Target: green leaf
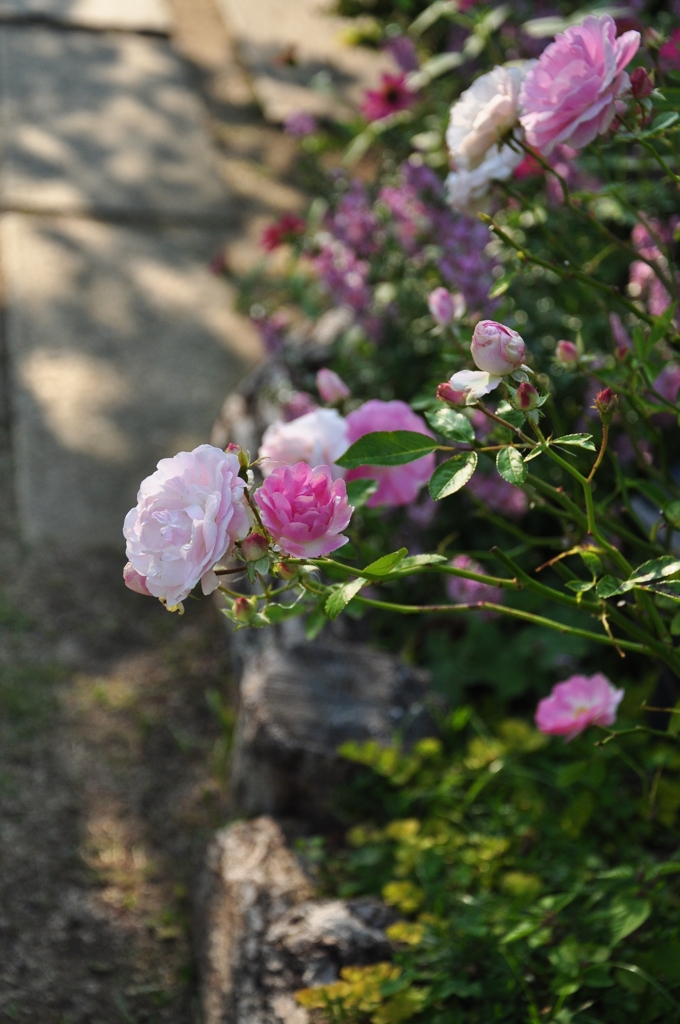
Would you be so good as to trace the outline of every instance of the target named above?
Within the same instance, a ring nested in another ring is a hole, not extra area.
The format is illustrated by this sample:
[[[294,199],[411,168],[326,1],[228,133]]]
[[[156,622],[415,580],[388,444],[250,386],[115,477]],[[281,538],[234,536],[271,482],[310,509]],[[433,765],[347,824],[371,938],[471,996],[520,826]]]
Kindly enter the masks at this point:
[[[603,577],[598,581],[596,591],[597,597],[601,599],[605,599],[622,594],[633,588],[630,584],[610,575]]]
[[[674,601],[680,601],[680,580],[674,580],[667,582],[658,582],[642,585],[640,589],[646,590],[660,595]]]
[[[677,736],[680,732],[680,713],[675,714],[671,714],[669,718],[669,724],[668,722],[667,732],[671,735]],[[674,710],[675,710],[680,712],[680,700],[674,705]]]
[[[406,569],[416,568],[422,566],[439,563],[448,561],[445,556],[437,554],[421,554],[407,557],[399,564],[399,570],[402,571]]]
[[[378,487],[378,481],[366,478],[362,478],[349,481],[346,486],[348,501],[350,505],[356,509],[361,507],[366,504],[367,500],[374,494]]]
[[[438,467],[432,477],[429,484],[429,490],[431,497],[435,500],[440,500],[460,490],[471,478],[477,465],[478,457],[476,452],[470,451],[454,457]]]
[[[635,569],[629,578],[630,582],[638,584],[669,577],[680,571],[680,560],[676,556],[666,555],[658,558],[647,561]]]
[[[522,484],[526,478],[528,472],[522,456],[514,447],[510,446],[500,450],[497,455],[496,464],[497,469],[502,478],[513,485],[518,486]]]
[[[662,113],[655,119],[649,129],[641,133],[639,137],[643,139],[648,139],[664,132],[676,123],[680,118],[680,114],[676,111]]]
[[[336,619],[351,600],[368,581],[361,577],[347,583],[332,591],[325,604],[325,611],[327,616],[331,619]]]
[[[365,465],[380,466],[396,466],[405,464],[425,456],[439,447],[438,442],[425,434],[402,430],[391,432],[376,432],[365,435],[358,439],[336,463],[343,468],[352,469]]]
[[[315,639],[320,633],[327,621],[327,617],[325,613],[323,605],[319,604],[308,616],[305,622],[305,637],[310,641]]]
[[[600,559],[596,553],[592,551],[584,550],[580,552],[581,558],[586,567],[594,575],[599,575],[602,571],[602,564]]]
[[[595,581],[585,581],[571,580],[566,582],[565,586],[572,591],[578,594],[585,593],[592,589],[595,585]]]
[[[448,439],[465,443],[471,443],[475,437],[473,425],[466,416],[451,409],[445,408],[440,408],[428,411],[425,415],[428,422],[433,429]]]
[[[566,434],[554,440],[550,443],[578,447],[592,451],[597,451],[593,443],[591,434],[586,433]]]
[[[650,915],[652,908],[651,904],[648,900],[625,896],[618,896],[612,901],[609,911],[611,934],[611,944],[615,945],[642,925]]]
[[[517,272],[515,269],[507,271],[500,277],[492,287],[489,293],[489,299],[493,299],[499,297],[505,293],[513,282],[517,275]]]
[[[383,576],[388,574],[403,561],[408,552],[407,548],[402,548],[397,551],[383,556],[370,564],[360,571],[379,576]]]
[[[652,328],[647,342],[649,350],[665,335],[672,324],[674,317],[677,303],[671,303],[671,305],[665,310],[663,314],[655,318],[654,326]],[[676,118],[680,116],[676,114]]]
[[[262,611],[263,615],[270,624],[274,624],[298,616],[306,611],[307,607],[301,602],[296,602],[288,605],[272,603],[267,608]]]

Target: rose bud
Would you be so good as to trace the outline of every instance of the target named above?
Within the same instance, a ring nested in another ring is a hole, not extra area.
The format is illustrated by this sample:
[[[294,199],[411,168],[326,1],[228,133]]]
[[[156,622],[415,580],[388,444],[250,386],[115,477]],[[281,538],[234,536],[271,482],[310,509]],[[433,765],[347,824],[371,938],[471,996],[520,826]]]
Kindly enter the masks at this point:
[[[519,386],[513,400],[513,404],[516,409],[523,412],[527,412],[536,408],[538,405],[540,398],[538,391],[528,382],[522,382]]]
[[[252,620],[257,610],[257,603],[256,599],[242,597],[238,597],[234,602],[232,609],[233,618],[237,622],[243,624],[249,624]]]
[[[608,424],[611,420],[618,406],[618,396],[612,392],[611,388],[606,388],[597,394],[594,404],[594,408],[597,409],[603,424]]]
[[[495,376],[501,376],[510,374],[521,367],[525,357],[525,343],[517,332],[499,323],[484,319],[475,326],[471,348],[472,358],[479,369]]]
[[[462,406],[466,404],[466,392],[462,391],[458,391],[453,388],[449,382],[444,382],[438,386],[436,394],[437,399],[454,406]]]
[[[576,366],[579,360],[579,352],[577,346],[571,342],[566,340],[559,340],[555,350],[555,357],[558,363],[566,368],[572,368]]]
[[[431,314],[438,325],[443,326],[449,325],[455,319],[455,311],[454,298],[448,290],[442,287],[438,287],[428,297],[428,307]]]
[[[327,368],[322,368],[317,372],[316,379],[316,386],[322,400],[330,404],[334,404],[343,400],[349,397],[351,393],[350,389],[337,373]]]
[[[269,542],[263,535],[257,532],[252,532],[249,536],[244,539],[241,544],[241,553],[244,559],[249,562],[256,562],[267,554],[269,547]]]
[[[274,573],[281,578],[288,581],[296,578],[299,574],[298,567],[285,562],[277,562],[273,567]]]
[[[648,98],[654,90],[654,83],[652,78],[645,68],[639,66],[630,73],[630,80],[632,95],[636,100],[640,100]]]

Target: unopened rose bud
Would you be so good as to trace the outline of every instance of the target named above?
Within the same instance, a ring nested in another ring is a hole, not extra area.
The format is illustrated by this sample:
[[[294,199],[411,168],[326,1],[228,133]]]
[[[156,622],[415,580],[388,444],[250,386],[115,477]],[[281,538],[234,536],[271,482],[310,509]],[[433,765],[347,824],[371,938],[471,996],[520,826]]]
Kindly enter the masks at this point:
[[[449,382],[444,382],[438,386],[436,394],[437,399],[453,406],[461,406],[466,404],[466,392],[462,391],[458,391],[453,388]]]
[[[640,100],[648,98],[654,90],[654,83],[652,78],[646,69],[641,66],[639,66],[630,73],[630,79],[632,95],[636,100]]]
[[[606,424],[610,422],[618,406],[618,396],[612,392],[611,388],[606,388],[597,394],[595,399],[594,406],[598,412],[603,423]]]
[[[123,572],[124,582],[127,587],[133,591],[148,596],[152,596],[147,588],[146,577],[142,576],[137,570],[133,568],[132,564],[129,561],[125,566]]]
[[[471,348],[472,358],[479,369],[495,376],[508,375],[520,368],[525,358],[525,343],[517,332],[495,321],[485,320],[477,324],[474,331]]]
[[[648,27],[644,31],[643,35],[644,39],[644,45],[648,50],[660,49],[666,41],[665,36],[654,28]]]
[[[529,382],[522,382],[519,386],[513,400],[513,404],[516,409],[523,412],[527,412],[536,408],[538,405],[540,398],[539,392]]]
[[[323,401],[332,404],[342,401],[350,396],[351,392],[349,388],[337,373],[327,368],[321,368],[316,375],[316,387]]]
[[[428,297],[428,307],[431,314],[438,325],[443,326],[449,325],[455,319],[455,311],[454,298],[448,290],[442,287],[438,287]]]
[[[236,622],[244,624],[249,624],[252,620],[257,610],[257,603],[256,599],[242,597],[238,597],[234,602],[232,609],[233,618]]]
[[[273,567],[274,573],[281,578],[288,581],[298,577],[298,567],[284,562],[277,562]]]
[[[566,340],[559,340],[555,350],[555,358],[559,364],[566,368],[573,368],[578,364],[579,358],[579,352],[577,346],[571,342]]]
[[[257,532],[252,532],[249,536],[244,539],[241,544],[241,553],[244,559],[249,562],[256,562],[267,554],[269,547],[269,542],[263,535]]]
[[[238,455],[241,451],[241,446],[232,442],[230,442],[227,446],[225,450],[227,453],[234,454]]]

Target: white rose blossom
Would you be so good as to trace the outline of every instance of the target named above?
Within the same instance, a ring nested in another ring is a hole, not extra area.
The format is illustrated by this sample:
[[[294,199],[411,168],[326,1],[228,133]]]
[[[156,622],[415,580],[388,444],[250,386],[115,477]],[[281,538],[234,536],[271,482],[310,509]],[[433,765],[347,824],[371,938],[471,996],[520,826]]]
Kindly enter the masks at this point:
[[[320,408],[287,423],[279,422],[272,424],[264,433],[258,455],[261,460],[261,473],[266,477],[279,467],[304,462],[313,468],[324,465],[330,468],[333,480],[344,476],[344,471],[334,464],[349,447],[346,421],[336,410]]]
[[[466,211],[487,193],[491,180],[506,180],[523,159],[523,154],[502,143],[503,136],[518,123],[519,113],[518,97],[524,77],[534,62],[527,61],[520,65],[510,67],[498,66],[488,73],[480,76],[452,107],[446,139],[453,166],[446,183],[449,202],[457,210]]]

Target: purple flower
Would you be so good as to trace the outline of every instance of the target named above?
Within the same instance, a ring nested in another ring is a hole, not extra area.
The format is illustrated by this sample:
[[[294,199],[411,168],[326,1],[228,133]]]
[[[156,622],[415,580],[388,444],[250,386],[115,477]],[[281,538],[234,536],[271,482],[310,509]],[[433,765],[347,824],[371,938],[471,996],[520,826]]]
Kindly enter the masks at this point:
[[[455,604],[475,604],[483,602],[499,603],[502,599],[502,593],[501,589],[485,583],[457,576],[446,576],[446,591],[451,602]],[[452,567],[482,575],[486,574],[484,568],[464,553],[455,557],[451,563]]]
[[[505,517],[517,519],[525,515],[528,509],[528,500],[526,494],[519,488],[508,482],[495,473],[486,475],[477,472],[467,484],[467,491],[490,511],[500,514]]]
[[[336,304],[347,306],[358,312],[365,311],[371,303],[371,292],[367,283],[370,269],[368,263],[358,258],[353,250],[338,239],[323,244],[313,262],[317,273]]]
[[[671,297],[649,263],[637,260],[630,265],[628,291],[633,298],[641,300],[653,316],[661,316],[671,303]],[[637,223],[632,231],[632,242],[645,260],[651,261],[667,274],[672,273],[667,260],[660,248],[657,240],[645,225]],[[668,242],[671,236],[669,228],[654,220],[649,225],[662,242]]]
[[[288,320],[282,313],[275,313],[268,317],[263,311],[261,314],[253,314],[252,319],[260,333],[265,350],[268,355],[276,355],[282,350],[285,340],[285,330],[288,326]]]
[[[365,258],[375,254],[380,249],[381,237],[378,219],[372,209],[366,189],[360,182],[353,181],[348,190],[340,199],[335,210],[329,217],[327,223],[328,229],[335,237],[355,252],[358,257]]]
[[[291,112],[285,119],[284,124],[284,130],[291,135],[300,138],[305,137],[316,132],[318,128],[316,120],[308,113],[304,111]]]
[[[407,36],[402,35],[391,39],[386,43],[385,48],[395,61],[401,71],[407,73],[418,70],[419,66],[419,62],[415,47],[411,39]]]

